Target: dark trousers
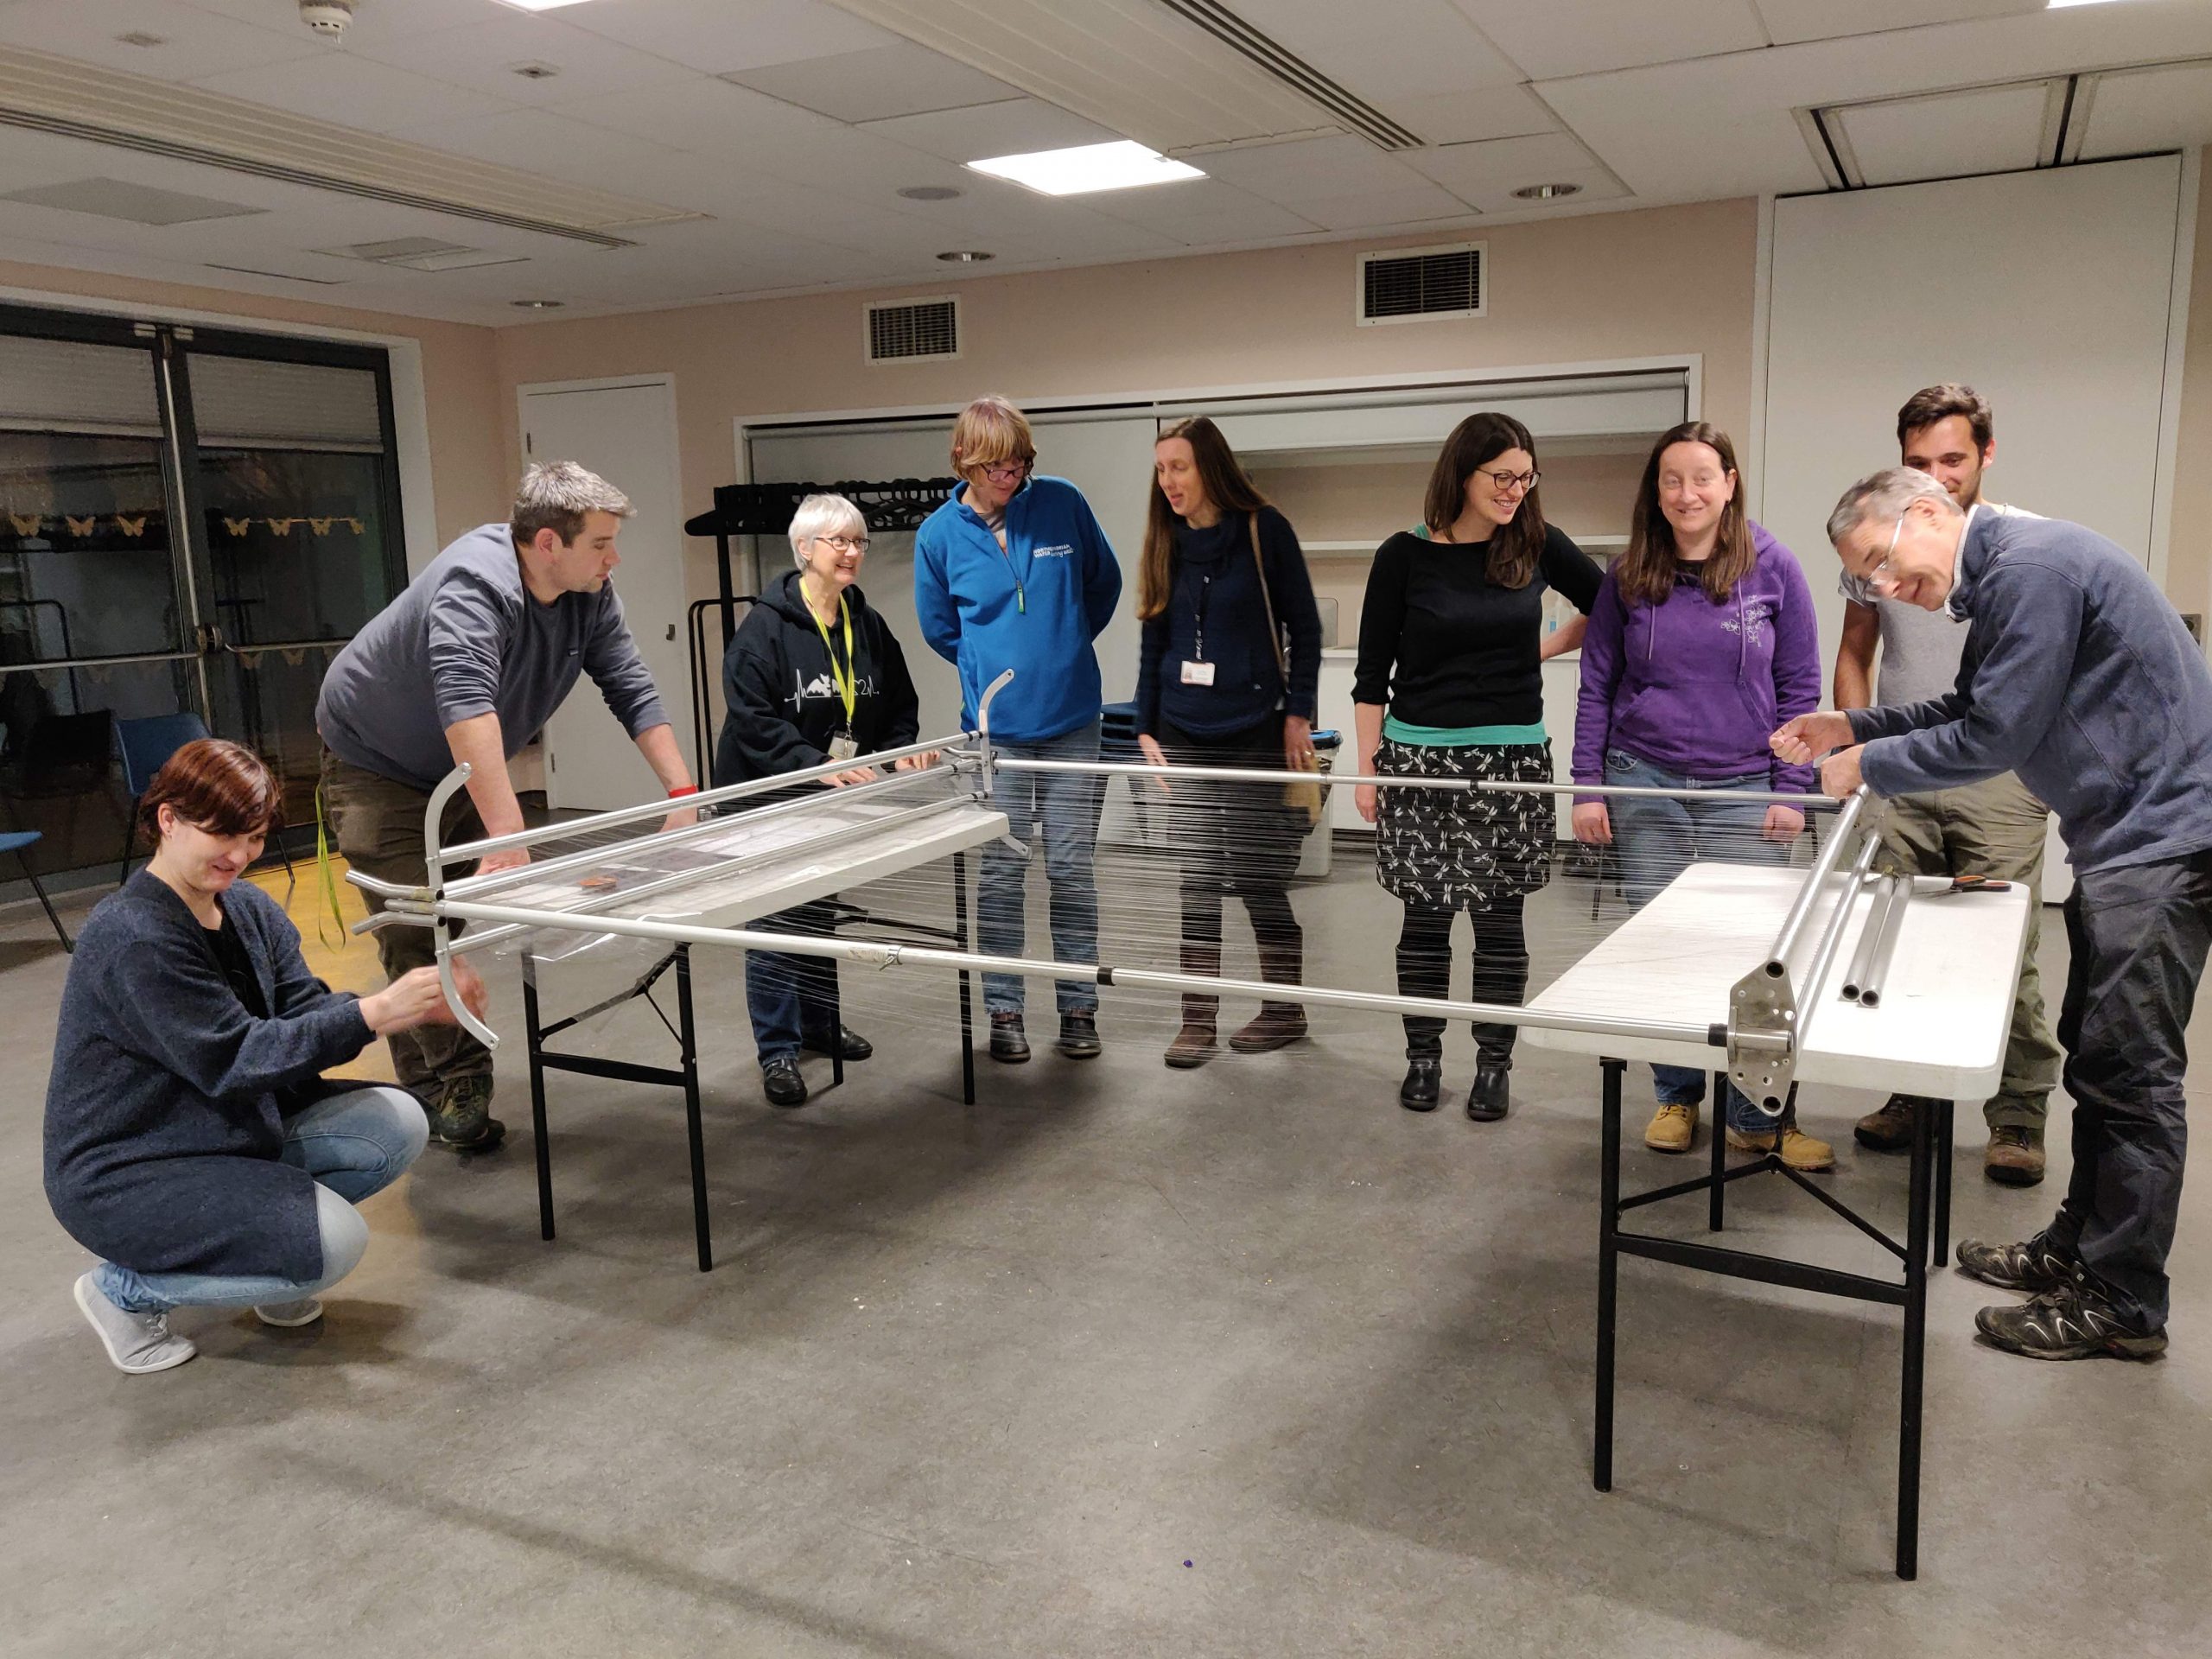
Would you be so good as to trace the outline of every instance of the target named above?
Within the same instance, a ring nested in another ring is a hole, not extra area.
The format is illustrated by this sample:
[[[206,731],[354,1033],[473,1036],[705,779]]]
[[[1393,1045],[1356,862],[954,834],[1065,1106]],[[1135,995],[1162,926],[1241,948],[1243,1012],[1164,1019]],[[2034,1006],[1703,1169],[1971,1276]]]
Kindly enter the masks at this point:
[[[836,999],[836,961],[831,958],[754,950],[747,951],[745,969],[747,1007],[756,1041],[757,1058],[763,1065],[775,1058],[796,1058],[806,1037],[823,1038],[834,1029],[831,1015]],[[807,905],[767,917],[753,925],[758,931],[798,933],[825,933],[828,912],[820,906]]]
[[[2075,1255],[2145,1330],[2164,1325],[2170,1287],[2164,1266],[2175,1236],[2185,1157],[2185,1033],[2212,939],[2212,850],[2183,859],[2082,875],[2063,908],[2072,958],[2057,1032],[2066,1054],[2063,1081],[2073,1101],[2073,1178],[2049,1236],[2055,1245]]]
[[[1471,1000],[1517,1007],[1524,999],[1529,965],[1523,922],[1523,894],[1501,893],[1486,911],[1467,911],[1474,932]],[[1442,999],[1449,995],[1452,930],[1457,909],[1407,902],[1396,955],[1399,995]],[[1510,1066],[1517,1029],[1515,1026],[1478,1022],[1471,1026],[1483,1062]],[[1408,1057],[1440,1055],[1445,1020],[1433,1017],[1406,1015],[1403,1019]]]
[[[1168,794],[1169,820],[1180,855],[1181,935],[1186,947],[1211,948],[1216,963],[1223,938],[1224,898],[1235,895],[1247,911],[1263,959],[1302,950],[1302,931],[1287,898],[1287,882],[1295,868],[1302,826],[1283,804],[1281,784],[1220,784],[1178,778]],[[1173,765],[1283,770],[1283,716],[1278,713],[1241,732],[1215,737],[1189,734],[1162,721],[1158,738]]]

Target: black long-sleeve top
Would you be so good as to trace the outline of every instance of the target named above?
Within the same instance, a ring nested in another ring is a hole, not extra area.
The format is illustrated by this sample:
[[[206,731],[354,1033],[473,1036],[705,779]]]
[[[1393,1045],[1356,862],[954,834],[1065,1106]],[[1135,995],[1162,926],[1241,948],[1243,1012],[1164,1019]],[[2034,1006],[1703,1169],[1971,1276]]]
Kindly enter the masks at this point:
[[[1393,717],[1404,724],[1443,728],[1538,724],[1542,719],[1540,658],[1543,592],[1554,587],[1586,615],[1596,600],[1604,576],[1601,569],[1557,527],[1548,525],[1536,573],[1519,589],[1503,588],[1487,575],[1488,546],[1437,542],[1405,531],[1393,536],[1378,548],[1369,575],[1360,621],[1353,698],[1356,703],[1388,706]]]
[[[1256,512],[1260,558],[1255,563],[1252,550],[1252,514],[1226,514],[1214,525],[1178,530],[1170,600],[1165,612],[1142,623],[1136,699],[1138,732],[1156,736],[1163,721],[1194,735],[1217,736],[1249,729],[1280,706],[1289,715],[1311,721],[1315,718],[1322,631],[1311,580],[1294,530],[1280,512],[1263,506]],[[1287,633],[1287,683],[1279,668],[1267,627],[1270,599],[1276,624]],[[1211,685],[1185,684],[1181,664],[1201,658],[1215,667]],[[1262,567],[1268,588],[1264,598],[1260,585]]]

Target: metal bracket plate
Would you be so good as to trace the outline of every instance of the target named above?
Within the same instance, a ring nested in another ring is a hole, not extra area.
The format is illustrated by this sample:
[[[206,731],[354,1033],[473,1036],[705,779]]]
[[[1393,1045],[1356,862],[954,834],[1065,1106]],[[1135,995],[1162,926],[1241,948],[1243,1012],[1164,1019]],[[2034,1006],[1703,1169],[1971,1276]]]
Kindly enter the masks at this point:
[[[1799,1012],[1788,971],[1774,971],[1774,964],[1761,964],[1736,982],[1731,992],[1727,1051],[1728,1073],[1735,1086],[1767,1116],[1781,1116],[1794,1077]]]

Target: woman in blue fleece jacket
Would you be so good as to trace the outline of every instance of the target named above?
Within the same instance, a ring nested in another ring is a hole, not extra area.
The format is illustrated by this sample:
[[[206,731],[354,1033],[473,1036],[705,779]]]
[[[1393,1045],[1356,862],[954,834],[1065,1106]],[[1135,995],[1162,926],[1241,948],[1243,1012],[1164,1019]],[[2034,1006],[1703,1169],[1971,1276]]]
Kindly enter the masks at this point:
[[[1650,453],[1633,512],[1630,545],[1606,574],[1583,640],[1573,771],[1577,784],[1812,792],[1812,769],[1775,760],[1767,739],[1781,722],[1818,707],[1821,687],[1819,642],[1808,584],[1793,553],[1745,515],[1732,446],[1724,432],[1694,421],[1665,433]],[[1783,804],[1701,803],[1692,795],[1679,798],[1581,798],[1573,810],[1574,834],[1586,844],[1617,844],[1630,905],[1645,905],[1694,860],[1781,864],[1804,824],[1802,812]],[[1655,1151],[1689,1151],[1707,1077],[1696,1068],[1656,1065],[1657,1109],[1644,1139]],[[1780,1139],[1783,1160],[1800,1170],[1832,1168],[1833,1149],[1799,1132],[1789,1116],[1778,1127],[1730,1085],[1726,1129],[1732,1145],[1762,1150]]]
[[[1083,494],[1065,480],[1033,476],[1036,448],[1027,420],[1006,399],[988,396],[970,404],[954,423],[951,462],[965,482],[924,522],[915,538],[915,606],[925,642],[960,671],[963,727],[974,728],[982,693],[1007,669],[1016,677],[991,706],[991,737],[1005,753],[1029,758],[1096,761],[1098,753],[1102,683],[1093,642],[1115,614],[1122,581],[1113,551]],[[1013,839],[1025,846],[1041,818],[1055,959],[1087,964],[1096,962],[1097,910],[1092,856],[1102,794],[1096,776],[1003,772],[995,778],[993,802],[1008,815]],[[995,842],[983,849],[979,878],[978,938],[985,953],[1024,957],[1027,854]],[[994,1059],[1026,1062],[1030,1052],[1023,1026],[1024,984],[1019,975],[984,975]],[[1098,1055],[1096,987],[1082,982],[1057,982],[1060,1052],[1074,1058]]]

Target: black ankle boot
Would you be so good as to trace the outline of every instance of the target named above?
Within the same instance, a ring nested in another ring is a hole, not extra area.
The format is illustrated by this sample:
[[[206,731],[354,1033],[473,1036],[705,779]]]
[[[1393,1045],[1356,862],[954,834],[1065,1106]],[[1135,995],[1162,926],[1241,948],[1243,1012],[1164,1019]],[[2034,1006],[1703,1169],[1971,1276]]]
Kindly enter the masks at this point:
[[[1510,1109],[1509,1064],[1487,1058],[1479,1058],[1476,1077],[1466,1102],[1466,1116],[1475,1122],[1493,1122],[1505,1118]]]
[[[1402,1106],[1410,1110],[1426,1112],[1436,1109],[1440,1096],[1440,1057],[1417,1055],[1409,1057],[1408,1071],[1400,1090],[1399,1100]]]

